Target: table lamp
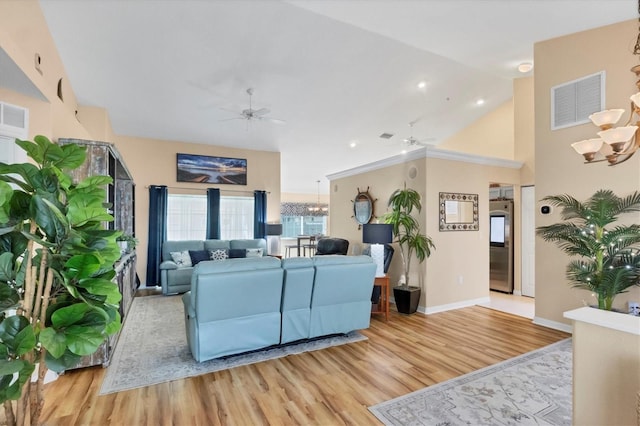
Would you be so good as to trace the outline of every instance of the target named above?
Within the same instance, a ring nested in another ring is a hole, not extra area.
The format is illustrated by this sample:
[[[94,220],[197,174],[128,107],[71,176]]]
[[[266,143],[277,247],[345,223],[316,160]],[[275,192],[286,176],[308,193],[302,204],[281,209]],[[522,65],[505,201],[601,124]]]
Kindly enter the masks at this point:
[[[280,255],[280,235],[282,235],[283,225],[279,223],[275,223],[271,224],[267,223],[266,226],[267,241],[268,255]]]
[[[385,277],[384,268],[384,244],[391,243],[393,238],[392,233],[392,224],[363,224],[363,243],[371,244],[371,256],[377,264],[376,277]]]

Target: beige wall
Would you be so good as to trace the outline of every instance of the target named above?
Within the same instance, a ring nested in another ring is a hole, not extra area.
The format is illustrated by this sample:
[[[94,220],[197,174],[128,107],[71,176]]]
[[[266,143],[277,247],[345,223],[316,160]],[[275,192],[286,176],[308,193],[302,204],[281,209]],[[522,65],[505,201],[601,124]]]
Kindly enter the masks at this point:
[[[514,159],[514,104],[511,99],[494,110],[489,112],[473,123],[439,145],[438,148],[478,155],[507,159]]]
[[[170,193],[204,194],[208,187],[220,187],[222,195],[239,196],[253,196],[253,190],[264,190],[268,192],[267,203],[267,220],[272,222],[280,220],[280,153],[276,152],[257,151],[183,142],[146,139],[117,135],[114,142],[132,175],[136,186],[136,235],[140,242],[138,249],[138,273],[142,282],[145,283],[148,233],[149,200],[148,185],[167,185]],[[180,182],[176,182],[176,156],[178,152],[183,153],[240,158],[247,158],[247,186],[214,185]],[[243,191],[244,193],[230,192],[232,191]]]
[[[629,71],[639,60],[630,52],[637,36],[637,21],[632,20],[539,43],[534,48],[536,69],[535,74],[535,168],[536,200],[546,196],[567,193],[579,199],[585,199],[599,189],[610,189],[622,197],[640,188],[640,154],[625,163],[614,167],[608,167],[603,163],[584,165],[582,159],[570,146],[572,142],[594,137],[598,129],[591,123],[553,131],[550,128],[550,91],[553,86],[601,71],[606,70],[606,108],[629,108],[629,96],[638,91],[635,85],[636,76]],[[571,288],[565,277],[565,268],[570,259],[553,245],[538,238],[536,244],[536,317],[560,323],[568,323],[562,316],[562,312],[596,302],[589,292]],[[558,210],[546,215],[539,214],[539,201],[535,226],[544,226],[561,220]],[[624,309],[626,300],[640,300],[640,289],[636,288],[629,293],[618,296],[613,307]],[[640,212],[626,218],[630,221],[640,223]]]
[[[362,230],[353,217],[353,202],[359,190],[366,191],[369,187],[369,193],[374,201],[374,216],[378,217],[387,212],[387,200],[394,190],[402,187],[406,181],[407,186],[418,191],[424,200],[426,192],[426,162],[424,158],[356,175],[332,180],[330,184],[330,204],[331,236],[348,239],[350,243],[350,253],[359,253],[363,247],[362,240]],[[424,280],[426,265],[431,263],[430,258],[420,266],[414,259],[410,273],[410,285],[417,285]],[[392,285],[396,284],[401,274],[402,264],[399,250],[396,249],[389,272]],[[437,205],[427,205],[423,200],[423,215],[419,219],[421,227],[425,230],[425,212],[433,209],[437,209]],[[415,167],[417,172],[416,176],[413,180],[408,176],[408,172],[411,167]],[[424,301],[419,304],[424,307]],[[371,221],[375,223],[375,218]]]
[[[358,188],[363,189],[369,188],[371,196],[376,199],[374,212],[378,217],[387,211],[386,203],[392,192],[405,184],[421,193],[423,206],[422,214],[418,217],[422,230],[432,238],[436,247],[430,258],[420,265],[413,259],[409,283],[423,287],[420,305],[427,312],[436,311],[451,306],[457,306],[489,295],[489,245],[487,229],[488,215],[489,183],[495,181],[519,185],[519,170],[431,158],[423,158],[331,181],[331,209],[332,235],[349,239],[352,247],[361,245],[362,234],[353,218],[352,203]],[[438,225],[439,192],[461,192],[479,195],[479,231],[440,232]],[[402,270],[400,255],[397,248],[389,272],[393,286],[397,283]],[[415,178],[409,178],[409,171],[414,166],[417,172]]]
[[[535,146],[534,81],[533,77],[522,78],[514,79],[513,89],[514,109],[514,160],[522,162],[523,166],[521,169],[520,179],[522,187],[535,184]]]

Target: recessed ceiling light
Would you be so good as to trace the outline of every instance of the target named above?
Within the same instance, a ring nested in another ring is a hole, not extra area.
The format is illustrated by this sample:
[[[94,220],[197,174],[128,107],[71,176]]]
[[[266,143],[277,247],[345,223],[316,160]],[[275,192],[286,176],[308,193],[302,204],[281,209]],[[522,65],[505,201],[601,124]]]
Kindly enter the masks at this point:
[[[351,141],[349,145],[351,148],[355,148],[357,144],[357,142],[355,141]]]
[[[522,73],[526,73],[532,70],[533,68],[533,64],[528,62],[522,62],[518,67],[518,71]]]
[[[417,86],[419,89],[423,89],[425,88],[427,84],[426,81],[420,81],[417,85]]]
[[[485,101],[484,99],[479,99],[476,101],[476,105],[481,106],[479,105],[484,105]]]
[[[403,155],[407,153],[407,150],[403,149],[402,151],[401,149],[401,154],[403,154]]]

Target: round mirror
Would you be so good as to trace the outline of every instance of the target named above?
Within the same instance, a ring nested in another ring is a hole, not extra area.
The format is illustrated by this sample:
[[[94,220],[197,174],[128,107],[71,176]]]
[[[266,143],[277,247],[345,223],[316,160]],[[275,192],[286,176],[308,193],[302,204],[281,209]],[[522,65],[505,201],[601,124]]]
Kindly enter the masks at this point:
[[[354,217],[357,223],[361,225],[369,223],[373,213],[373,204],[371,198],[367,192],[359,192],[356,197],[353,203]]]

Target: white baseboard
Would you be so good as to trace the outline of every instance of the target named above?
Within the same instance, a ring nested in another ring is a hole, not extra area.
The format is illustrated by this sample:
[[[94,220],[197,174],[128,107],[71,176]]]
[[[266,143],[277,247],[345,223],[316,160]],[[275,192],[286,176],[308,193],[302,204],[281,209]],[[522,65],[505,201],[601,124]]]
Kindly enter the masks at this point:
[[[434,306],[426,308],[419,306],[418,311],[427,315],[452,310],[473,306],[480,304],[485,304],[490,302],[490,297],[481,297],[483,298],[472,299],[441,305]]]
[[[550,320],[536,316],[532,319],[534,324],[558,330],[572,334],[573,329],[572,325],[559,322]]]
[[[514,290],[513,293],[514,296],[522,296],[522,294],[521,290]]]

